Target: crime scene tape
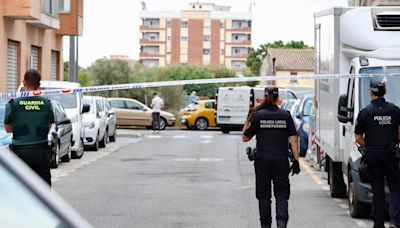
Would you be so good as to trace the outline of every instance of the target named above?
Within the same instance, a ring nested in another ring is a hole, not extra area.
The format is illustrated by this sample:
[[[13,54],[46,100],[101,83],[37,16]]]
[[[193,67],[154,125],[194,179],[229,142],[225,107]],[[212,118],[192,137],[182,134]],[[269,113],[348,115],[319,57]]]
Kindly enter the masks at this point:
[[[0,98],[4,99],[8,99],[20,97],[39,96],[45,96],[63,94],[99,92],[104,91],[118,90],[135,89],[170,86],[178,86],[200,84],[232,83],[238,83],[256,81],[270,81],[293,80],[307,80],[336,79],[356,78],[373,77],[395,77],[400,76],[400,74],[324,74],[322,75],[310,75],[288,76],[266,76],[244,77],[224,78],[202,79],[167,81],[154,82],[132,83],[126,84],[108,85],[96,86],[82,87],[71,89],[52,89],[32,91],[12,92],[0,93]]]

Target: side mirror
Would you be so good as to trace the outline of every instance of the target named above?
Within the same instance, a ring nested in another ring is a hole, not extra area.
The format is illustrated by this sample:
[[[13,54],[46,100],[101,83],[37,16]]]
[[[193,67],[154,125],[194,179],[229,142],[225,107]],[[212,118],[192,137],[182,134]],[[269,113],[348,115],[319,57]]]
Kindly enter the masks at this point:
[[[298,111],[297,113],[296,111],[295,116],[297,119],[301,119],[301,115]]]
[[[88,104],[83,104],[82,113],[83,114],[84,113],[88,113],[90,110],[91,106]]]
[[[71,124],[71,120],[70,119],[66,119],[64,120],[58,123],[61,125]]]
[[[109,112],[108,115],[108,117],[110,117],[116,114],[113,112]]]
[[[350,121],[352,119],[349,116],[348,103],[347,105],[348,98],[347,94],[342,94],[339,99],[338,104],[338,111],[337,115],[338,121],[342,123],[346,123]]]

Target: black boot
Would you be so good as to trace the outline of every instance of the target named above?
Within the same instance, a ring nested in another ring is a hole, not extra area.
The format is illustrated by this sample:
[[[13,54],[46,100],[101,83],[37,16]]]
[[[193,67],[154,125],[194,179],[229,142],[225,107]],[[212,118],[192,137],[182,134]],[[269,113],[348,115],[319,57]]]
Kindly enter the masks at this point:
[[[261,224],[261,228],[271,228],[271,224]]]
[[[279,220],[277,222],[277,228],[286,228],[287,226],[287,221]]]

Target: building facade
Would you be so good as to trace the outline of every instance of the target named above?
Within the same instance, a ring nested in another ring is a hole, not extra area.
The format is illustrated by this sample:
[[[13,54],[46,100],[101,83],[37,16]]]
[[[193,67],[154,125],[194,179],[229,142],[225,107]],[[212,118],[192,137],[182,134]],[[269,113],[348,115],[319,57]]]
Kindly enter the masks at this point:
[[[141,48],[139,56],[140,62],[146,67],[163,66],[174,64],[189,64],[202,65],[223,66],[240,71],[246,68],[246,63],[247,56],[251,47],[251,34],[252,30],[251,21],[251,12],[231,12],[230,7],[204,3],[192,3],[189,10],[175,11],[163,11],[159,12],[143,10],[141,13],[142,24],[139,29],[143,36],[139,43]]]
[[[308,75],[314,75],[314,52],[312,48],[303,49],[281,48],[267,48],[267,55],[264,59],[261,67],[260,72],[262,76],[285,76]],[[279,80],[275,81],[274,85],[281,87],[292,85],[310,86],[314,86],[314,80],[299,80],[296,79],[292,80]]]
[[[63,77],[63,46],[62,37],[65,35],[81,35],[83,27],[82,25],[83,17],[83,0],[2,0],[0,3],[0,66],[5,66],[0,68],[0,92],[8,91],[14,92],[22,81],[24,72],[29,69],[37,69],[42,75],[43,80],[61,80]]]

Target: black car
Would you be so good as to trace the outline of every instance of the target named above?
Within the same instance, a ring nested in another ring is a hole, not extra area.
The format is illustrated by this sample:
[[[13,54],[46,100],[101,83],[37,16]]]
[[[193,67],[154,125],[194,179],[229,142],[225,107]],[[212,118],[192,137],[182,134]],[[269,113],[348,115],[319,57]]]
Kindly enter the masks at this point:
[[[72,128],[72,125],[70,119],[68,119],[67,115],[64,109],[58,101],[50,100],[52,105],[55,119],[55,123],[52,125],[48,136],[50,148],[50,163],[52,168],[57,168],[60,160],[64,162],[69,162],[71,157]]]

